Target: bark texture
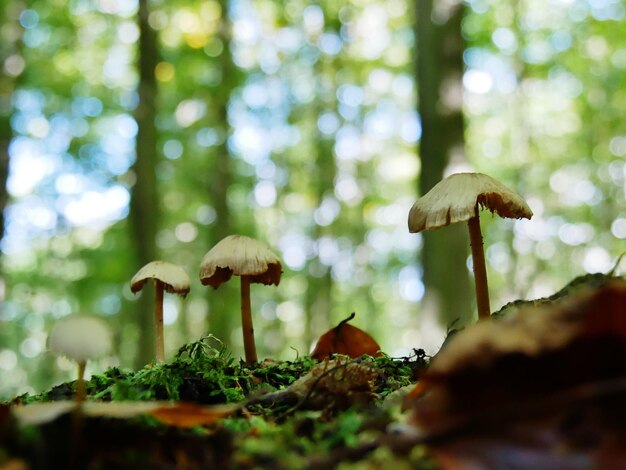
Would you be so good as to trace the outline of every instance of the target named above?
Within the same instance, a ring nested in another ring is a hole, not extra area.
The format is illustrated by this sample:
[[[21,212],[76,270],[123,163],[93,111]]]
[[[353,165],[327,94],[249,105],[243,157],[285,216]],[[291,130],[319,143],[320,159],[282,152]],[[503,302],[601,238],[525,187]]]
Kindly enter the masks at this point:
[[[418,106],[422,127],[422,134],[419,150],[421,162],[421,171],[419,181],[419,192],[423,195],[442,179],[449,164],[464,161],[464,122],[462,106],[462,83],[464,41],[460,30],[464,9],[462,1],[418,0],[416,13],[417,65],[416,75],[418,86]],[[446,326],[457,320],[461,324],[467,323],[471,317],[471,288],[466,262],[469,246],[466,228],[461,223],[433,232],[425,232],[421,260],[423,265],[427,304],[435,307],[441,325]]]
[[[158,157],[157,148],[157,131],[155,123],[157,94],[155,71],[158,61],[157,36],[148,21],[149,13],[148,0],[139,0],[138,22],[140,34],[138,48],[138,60],[139,82],[138,86],[139,102],[135,112],[138,129],[136,141],[136,160],[133,168],[136,180],[132,189],[130,205],[130,221],[132,229],[132,244],[137,266],[142,266],[157,259],[156,237],[158,225],[159,206],[156,171]],[[154,359],[154,346],[155,328],[153,316],[154,308],[154,298],[149,295],[142,295],[137,303],[136,316],[140,333],[140,338],[135,363],[138,368]]]

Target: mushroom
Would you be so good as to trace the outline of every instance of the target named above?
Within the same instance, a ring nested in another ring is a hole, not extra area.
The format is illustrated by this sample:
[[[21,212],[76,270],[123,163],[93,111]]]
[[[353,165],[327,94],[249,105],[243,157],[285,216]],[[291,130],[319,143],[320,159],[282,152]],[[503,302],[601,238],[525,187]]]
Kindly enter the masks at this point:
[[[479,319],[489,317],[490,313],[488,287],[482,238],[479,219],[479,208],[485,208],[505,218],[532,218],[532,212],[524,199],[493,178],[479,173],[457,173],[449,176],[438,183],[414,204],[409,213],[408,222],[409,232],[415,233],[425,230],[432,230],[458,222],[467,221],[468,223],[475,281],[476,297]]]
[[[87,360],[94,359],[108,354],[112,347],[112,337],[107,324],[99,318],[87,315],[70,315],[57,322],[51,331],[48,340],[48,347],[52,352],[63,355],[77,362],[78,366],[78,375],[75,398],[78,403],[84,401],[86,394],[84,380],[84,374]]]
[[[240,276],[241,282],[241,308],[245,359],[248,364],[257,362],[257,357],[255,344],[250,302],[250,283],[261,283],[267,285],[279,285],[281,274],[281,264],[278,258],[272,251],[259,241],[245,236],[237,235],[230,235],[221,240],[203,257],[200,268],[200,280],[203,285],[210,285],[216,289],[223,283],[229,280],[233,274]]]
[[[180,267],[171,263],[160,261],[152,261],[141,268],[131,279],[130,288],[133,293],[140,291],[148,280],[153,279],[155,286],[155,314],[156,336],[155,345],[157,362],[162,363],[165,357],[164,350],[163,325],[163,294],[164,290],[168,292],[177,294],[184,298],[188,293],[190,289],[190,279],[186,272]]]

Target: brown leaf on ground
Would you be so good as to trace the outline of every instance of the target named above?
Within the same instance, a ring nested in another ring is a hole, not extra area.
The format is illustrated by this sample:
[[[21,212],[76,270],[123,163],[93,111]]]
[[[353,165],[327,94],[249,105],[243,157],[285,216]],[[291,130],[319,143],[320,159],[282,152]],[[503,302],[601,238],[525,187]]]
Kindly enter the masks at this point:
[[[380,356],[380,346],[370,335],[362,330],[346,323],[354,318],[355,313],[352,313],[349,317],[341,321],[338,325],[322,335],[319,339],[315,348],[310,355],[317,360],[322,360],[334,354],[339,354],[355,358],[359,357],[365,354],[376,356]]]
[[[501,319],[481,322],[460,332],[437,354],[407,403],[411,410],[411,418],[422,438],[429,442],[435,459],[446,469],[469,468],[626,468],[626,322],[626,280],[617,278],[604,285],[582,290],[551,304],[521,309]]]
[[[204,406],[187,403],[151,401],[130,401],[126,402],[84,402],[81,406],[83,416],[90,418],[101,418],[130,419],[138,416],[149,415],[168,425],[179,427],[190,427],[211,424],[221,418],[232,414],[239,408],[233,405]],[[75,409],[76,401],[56,401],[14,406],[11,411],[21,425],[40,425],[50,422]]]
[[[212,406],[211,407],[198,405],[191,403],[178,403],[178,404],[156,408],[149,413],[157,419],[165,424],[181,428],[187,428],[212,424],[220,419],[233,414],[239,407],[230,405]]]
[[[288,390],[298,398],[299,406],[306,408],[324,410],[329,414],[354,406],[361,406],[371,402],[374,398],[377,380],[381,375],[381,370],[376,367],[370,359],[362,360],[348,360],[341,357],[321,362],[289,386]]]

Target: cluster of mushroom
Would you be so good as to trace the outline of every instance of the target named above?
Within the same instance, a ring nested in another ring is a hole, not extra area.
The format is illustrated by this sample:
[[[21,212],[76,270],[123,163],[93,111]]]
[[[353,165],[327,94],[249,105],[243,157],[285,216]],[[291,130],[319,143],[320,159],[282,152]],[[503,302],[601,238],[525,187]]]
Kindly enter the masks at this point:
[[[412,206],[408,219],[409,232],[416,233],[425,230],[434,230],[454,223],[467,221],[469,232],[475,282],[476,298],[479,319],[489,318],[490,314],[489,296],[482,237],[479,218],[479,208],[485,208],[505,218],[531,218],[533,214],[527,203],[517,194],[496,180],[486,175],[478,173],[458,173],[449,176],[438,183]]]
[[[468,222],[479,319],[488,318],[490,314],[489,296],[482,237],[479,218],[479,208],[485,208],[505,218],[532,218],[532,212],[527,204],[520,196],[489,176],[478,173],[458,173],[443,179],[413,205],[409,213],[408,221],[409,231],[414,233],[426,230],[432,230],[458,222]],[[239,276],[241,284],[241,310],[245,360],[248,364],[257,362],[257,358],[250,302],[250,283],[278,285],[282,274],[281,264],[277,256],[268,248],[257,240],[242,235],[231,235],[220,241],[203,257],[200,268],[200,280],[203,285],[209,285],[216,289],[234,275]],[[87,360],[106,354],[111,348],[111,338],[105,323],[94,317],[74,315],[58,323],[51,333],[49,340],[50,349],[76,360],[79,366],[77,397],[80,401],[84,396],[83,376]],[[185,297],[190,289],[190,278],[181,267],[162,261],[152,261],[141,268],[131,280],[130,287],[133,293],[139,292],[150,279],[154,281],[155,289],[156,361],[164,362],[163,315],[163,296],[165,291]]]
[[[250,304],[250,283],[257,283],[278,285],[281,277],[281,264],[277,256],[259,241],[245,236],[231,235],[218,242],[203,258],[200,267],[200,280],[203,285],[209,285],[217,289],[223,283],[229,280],[233,274],[241,277],[241,306],[243,337],[246,362],[251,363],[257,362],[257,358]],[[141,290],[147,281],[154,280],[156,293],[155,312],[156,336],[156,354],[157,362],[164,362],[163,317],[163,291],[174,293],[185,297],[190,289],[190,279],[183,269],[173,264],[161,261],[153,261],[142,267],[132,279],[130,286],[133,293]]]
[[[458,222],[468,221],[479,319],[486,318],[490,315],[488,286],[479,216],[479,208],[486,208],[502,217],[513,218],[532,218],[532,212],[525,201],[518,195],[491,177],[478,173],[458,173],[443,179],[413,205],[408,218],[409,231],[414,233],[426,230],[432,230]],[[218,242],[202,259],[200,270],[200,280],[203,285],[209,285],[216,289],[234,275],[240,276],[241,286],[241,310],[245,360],[249,363],[257,363],[257,358],[250,302],[250,284],[255,283],[279,285],[282,269],[278,257],[269,249],[257,240],[242,235],[231,235]],[[156,357],[158,362],[164,361],[163,321],[163,291],[175,293],[185,297],[191,288],[189,278],[182,268],[162,261],[154,261],[141,268],[131,281],[131,292],[139,292],[150,278],[154,280],[156,293],[155,312],[156,336]]]
[[[223,283],[229,280],[233,274],[241,277],[241,306],[245,359],[247,363],[256,363],[257,359],[250,303],[250,283],[258,283],[279,285],[282,269],[278,257],[268,248],[259,241],[245,236],[231,235],[218,242],[203,258],[200,269],[200,280],[203,285],[209,285],[217,289]],[[67,357],[78,363],[78,375],[76,397],[78,403],[85,399],[84,378],[86,361],[107,355],[112,348],[112,338],[107,324],[99,318],[87,315],[71,315],[64,318],[55,325],[48,338],[48,347],[51,351]],[[155,353],[158,364],[164,362],[163,307],[164,292],[177,294],[184,298],[190,292],[190,278],[182,268],[169,262],[159,261],[152,261],[141,268],[131,279],[130,288],[133,293],[141,291],[149,280],[154,281],[156,299],[154,317],[156,329]]]

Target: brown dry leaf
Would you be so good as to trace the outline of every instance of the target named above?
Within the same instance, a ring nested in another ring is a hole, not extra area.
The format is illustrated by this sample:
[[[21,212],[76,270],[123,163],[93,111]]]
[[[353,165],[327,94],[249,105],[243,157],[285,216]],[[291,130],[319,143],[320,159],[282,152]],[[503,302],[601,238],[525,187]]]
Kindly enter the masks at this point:
[[[126,419],[148,414],[156,408],[164,406],[172,406],[170,402],[147,401],[129,401],[107,402],[97,402],[87,401],[82,404],[82,412],[85,417],[101,417],[122,419]],[[12,407],[12,412],[20,424],[40,425],[54,420],[63,414],[71,412],[76,406],[76,402],[72,400],[64,400],[60,401],[35,403],[25,405],[19,405]]]
[[[29,470],[29,466],[27,462],[19,458],[10,458],[0,463],[0,470]]]
[[[382,373],[370,359],[347,360],[341,357],[322,362],[312,368],[309,372],[298,379],[288,387],[289,392],[297,396],[301,406],[312,409],[325,409],[332,412],[352,406],[369,403],[374,397],[376,382]]]
[[[217,406],[213,407],[184,403],[157,401],[122,401],[118,402],[83,402],[82,407],[82,412],[85,417],[127,419],[144,415],[151,415],[168,425],[180,427],[188,427],[213,423],[218,419],[232,413],[238,409],[236,406]],[[21,425],[41,425],[52,421],[64,414],[72,411],[76,406],[76,401],[64,401],[48,402],[14,406],[11,411]]]
[[[60,416],[71,411],[76,405],[75,401],[65,401],[60,401],[11,406],[11,412],[19,424],[26,425],[38,425],[47,423],[53,421]]]
[[[334,354],[339,354],[355,358],[359,357],[365,354],[376,356],[380,356],[380,346],[371,336],[362,330],[346,323],[355,317],[355,313],[352,313],[349,317],[343,320],[334,328],[325,333],[320,337],[314,350],[310,355],[317,360],[322,360]]]
[[[458,438],[445,441],[432,446],[430,452],[439,467],[445,470],[456,470],[471,469],[476,470],[507,469],[558,469],[577,470],[600,469],[626,469],[626,455],[623,438],[603,432],[596,432],[588,422],[588,428],[581,431],[593,433],[586,439],[574,433],[564,434],[560,429],[565,421],[553,419],[548,422],[539,422],[523,427],[515,426],[514,431],[506,431],[502,433],[467,433]],[[569,417],[561,416],[567,421]],[[575,430],[580,434],[581,430]]]
[[[171,402],[148,401],[125,401],[103,402],[97,402],[85,402],[83,405],[83,415],[90,417],[99,417],[108,418],[127,419],[142,415],[149,414],[151,411],[160,406],[173,406]]]
[[[417,386],[422,394],[413,393],[417,421],[425,428],[447,426],[448,419],[458,420],[463,414],[476,415],[494,406],[539,397],[590,381],[611,379],[626,374],[626,360],[614,360],[626,356],[626,281],[617,279],[601,287],[587,289],[551,305],[519,310],[502,319],[479,322],[456,334],[445,348],[436,355]]]
[[[626,280],[617,278],[601,286],[582,290],[552,304],[519,310],[502,319],[485,321],[459,332],[433,360],[408,402],[412,410],[412,420],[423,439],[430,442],[436,459],[444,469],[469,468],[509,468],[513,466],[524,468],[606,468],[607,462],[626,464],[626,320]]]
[[[500,415],[492,413],[481,420],[432,441],[430,452],[441,468],[446,470],[457,469],[533,468],[542,469],[611,469],[626,468],[626,429],[624,425],[626,392],[626,382],[622,379],[621,390],[617,390],[616,383],[580,388],[530,404],[522,403],[519,410],[504,409]]]
[[[165,424],[181,428],[187,428],[212,424],[222,418],[231,415],[241,407],[231,405],[211,406],[203,406],[192,403],[179,403],[172,405],[159,407],[152,410],[150,414],[157,419]]]

